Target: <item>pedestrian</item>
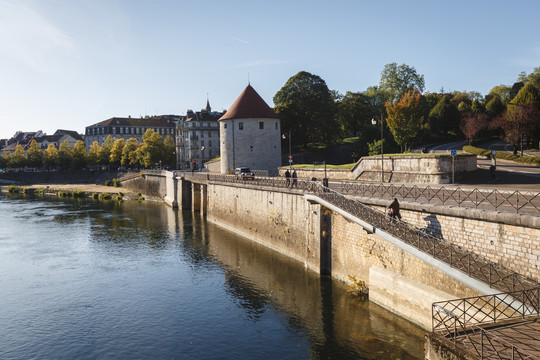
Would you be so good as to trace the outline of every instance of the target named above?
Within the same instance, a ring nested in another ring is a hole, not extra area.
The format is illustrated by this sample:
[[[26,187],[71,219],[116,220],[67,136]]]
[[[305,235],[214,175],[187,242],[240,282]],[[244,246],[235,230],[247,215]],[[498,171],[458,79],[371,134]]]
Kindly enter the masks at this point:
[[[288,169],[287,169],[285,173],[286,183],[287,188],[289,185],[290,187],[290,182],[291,174]]]
[[[295,169],[293,169],[292,178],[292,187],[297,186],[297,174]]]
[[[395,197],[391,204],[387,207],[389,210],[389,214],[391,218],[396,218],[399,220],[401,220],[400,210],[400,206],[398,201]]]

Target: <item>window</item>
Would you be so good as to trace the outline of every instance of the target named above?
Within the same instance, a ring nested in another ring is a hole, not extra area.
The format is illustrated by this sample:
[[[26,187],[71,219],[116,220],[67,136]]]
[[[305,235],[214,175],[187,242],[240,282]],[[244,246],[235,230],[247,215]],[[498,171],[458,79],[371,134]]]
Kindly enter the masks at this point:
[[[225,122],[224,124],[224,128],[226,129],[227,128],[227,124]]]
[[[264,129],[264,122],[259,122],[259,129]]]
[[[208,137],[211,137],[212,135],[211,131],[208,131]]]
[[[244,126],[243,128],[243,122],[239,122],[239,130],[243,130]]]
[[[279,123],[275,122],[275,129],[278,130],[278,124]]]

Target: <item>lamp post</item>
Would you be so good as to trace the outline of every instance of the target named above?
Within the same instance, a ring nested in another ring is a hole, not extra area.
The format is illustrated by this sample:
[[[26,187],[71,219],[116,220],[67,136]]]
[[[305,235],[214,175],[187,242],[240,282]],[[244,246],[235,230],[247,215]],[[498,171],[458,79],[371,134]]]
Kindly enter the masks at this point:
[[[384,160],[383,141],[383,117],[382,113],[380,117],[381,137],[381,183],[384,183]],[[377,124],[377,121],[374,117],[371,121],[372,124],[375,125]]]
[[[204,154],[205,146],[203,145],[200,150],[201,150],[201,168],[202,170],[204,159]]]
[[[289,167],[290,167],[289,171],[291,171],[292,167],[292,161],[291,144],[291,130],[289,130],[288,135],[288,136],[285,134],[282,135],[282,138],[285,139],[288,137],[289,141]]]

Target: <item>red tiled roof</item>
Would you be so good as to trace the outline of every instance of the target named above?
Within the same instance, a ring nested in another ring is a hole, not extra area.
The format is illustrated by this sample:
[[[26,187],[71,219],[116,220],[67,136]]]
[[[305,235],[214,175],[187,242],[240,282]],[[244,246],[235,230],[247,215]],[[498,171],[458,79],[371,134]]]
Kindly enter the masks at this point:
[[[279,118],[267,104],[253,88],[249,84],[236,100],[231,107],[219,120],[223,120],[241,118]]]

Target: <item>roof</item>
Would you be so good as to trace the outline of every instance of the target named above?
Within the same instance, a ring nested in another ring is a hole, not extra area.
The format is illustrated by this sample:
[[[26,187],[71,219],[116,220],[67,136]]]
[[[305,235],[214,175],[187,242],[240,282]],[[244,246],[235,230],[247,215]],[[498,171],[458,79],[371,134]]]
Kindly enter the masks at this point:
[[[279,118],[268,105],[252,87],[248,85],[236,100],[231,107],[219,120],[235,119],[240,118]]]
[[[182,117],[182,120],[187,122],[192,121],[217,121],[225,114],[222,112],[208,112],[204,109],[199,112],[196,112],[188,111],[187,115]]]
[[[62,129],[58,129],[54,134],[55,135],[69,135],[76,140],[83,140],[82,136],[75,131]]]
[[[88,126],[89,127],[103,126],[116,125],[124,126],[151,127],[170,127],[174,128],[176,125],[175,121],[179,120],[179,116],[173,115],[161,115],[159,116],[148,117],[142,118],[124,118],[114,117],[92,125]]]

